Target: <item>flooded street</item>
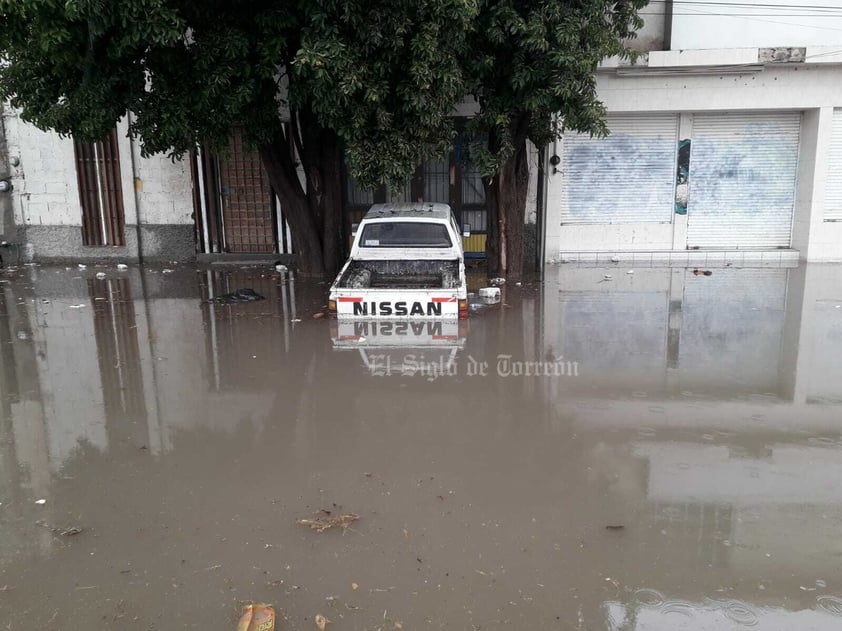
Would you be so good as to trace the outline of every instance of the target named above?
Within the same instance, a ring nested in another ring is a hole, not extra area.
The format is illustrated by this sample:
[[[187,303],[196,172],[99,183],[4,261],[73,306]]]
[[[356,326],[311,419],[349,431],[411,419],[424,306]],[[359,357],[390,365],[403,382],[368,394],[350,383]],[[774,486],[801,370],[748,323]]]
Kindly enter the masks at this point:
[[[544,283],[504,287],[502,304],[476,307],[466,323],[348,323],[312,318],[325,304],[327,287],[261,268],[197,270],[25,267],[0,271],[0,629],[234,629],[242,602],[271,602],[279,612],[279,629],[315,629],[317,613],[329,619],[328,631],[393,629],[698,630],[706,629],[827,630],[842,628],[842,266],[711,267],[709,277],[683,268],[559,266],[550,269]],[[351,514],[360,520],[320,533],[295,521]],[[234,305],[207,299],[248,287],[267,299]]]

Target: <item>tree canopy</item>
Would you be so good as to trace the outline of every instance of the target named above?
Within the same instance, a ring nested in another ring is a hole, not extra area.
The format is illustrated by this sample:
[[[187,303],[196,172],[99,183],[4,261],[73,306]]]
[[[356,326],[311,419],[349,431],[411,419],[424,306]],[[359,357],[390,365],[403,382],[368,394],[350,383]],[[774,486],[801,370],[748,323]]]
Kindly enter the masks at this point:
[[[451,116],[457,103],[466,95],[475,94],[480,109],[470,128],[488,141],[474,156],[487,178],[492,214],[505,218],[516,198],[499,194],[513,179],[498,176],[516,163],[527,137],[541,145],[558,132],[556,113],[567,128],[604,133],[603,108],[596,98],[594,71],[600,58],[624,52],[622,41],[640,25],[637,12],[644,0],[217,0],[0,0],[0,96],[21,110],[22,118],[40,127],[90,140],[102,138],[128,110],[132,113],[130,133],[139,139],[144,154],[164,152],[179,156],[201,144],[223,148],[233,125],[243,125],[249,140],[259,149],[272,185],[281,196],[304,270],[335,269],[341,241],[338,227],[341,202],[338,152],[343,149],[355,177],[365,185],[401,181],[426,157],[445,153],[454,139]],[[293,143],[307,179],[300,185],[296,164],[286,149]]]
[[[372,1],[187,0],[0,0],[0,49],[6,62],[0,70],[0,94],[22,110],[22,118],[40,127],[89,139],[101,138],[127,110],[133,113],[132,133],[139,138],[146,153],[186,153],[202,142],[224,147],[231,125],[246,123],[250,139],[256,143],[270,141],[289,109],[311,109],[322,125],[336,131],[349,148],[367,148],[368,155],[380,155],[387,176],[393,162],[405,167],[448,140],[449,114],[464,85],[457,57],[477,8],[471,0],[437,0],[413,3],[398,0]],[[373,168],[361,158],[361,170]]]
[[[480,109],[469,128],[487,140],[475,157],[486,179],[486,203],[489,211],[487,247],[489,270],[518,277],[523,271],[524,219],[528,183],[527,138],[539,147],[545,146],[564,129],[599,135],[606,135],[605,108],[598,99],[595,74],[600,61],[606,57],[631,54],[624,44],[643,25],[638,12],[649,0],[485,0],[472,26],[464,54],[463,72],[468,82],[468,91],[476,95]]]

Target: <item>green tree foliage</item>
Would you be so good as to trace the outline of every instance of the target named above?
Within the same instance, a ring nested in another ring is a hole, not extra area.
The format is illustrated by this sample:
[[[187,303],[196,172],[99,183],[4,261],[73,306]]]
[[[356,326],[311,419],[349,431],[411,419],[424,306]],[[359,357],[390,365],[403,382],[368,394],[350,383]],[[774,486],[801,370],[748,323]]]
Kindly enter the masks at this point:
[[[281,198],[303,272],[335,271],[341,250],[341,150],[345,151],[355,176],[365,185],[402,181],[423,158],[444,153],[454,138],[449,116],[464,94],[476,94],[480,110],[471,128],[488,142],[475,157],[484,172],[490,219],[489,249],[491,268],[518,275],[522,268],[523,218],[527,181],[526,138],[542,146],[562,127],[604,134],[604,109],[596,98],[594,72],[601,57],[624,53],[622,43],[639,25],[638,11],[646,0],[171,0],[0,0],[0,96],[21,110],[22,117],[40,127],[91,140],[103,137],[126,112],[131,112],[130,133],[140,141],[144,154],[165,152],[178,157],[202,144],[223,148],[233,125],[243,125],[251,142],[258,148],[270,180]],[[299,181],[298,167],[303,167],[305,186]]]
[[[425,157],[448,152],[453,138],[451,114],[455,105],[464,95],[465,84],[460,61],[478,7],[476,0],[441,0],[376,2],[343,0],[324,3],[302,34],[302,46],[295,60],[299,90],[296,98],[309,100],[319,121],[337,132],[347,146],[349,161],[358,181],[373,186],[387,182],[400,183]]]
[[[464,63],[469,89],[478,99],[480,112],[470,125],[473,131],[488,140],[475,158],[485,176],[489,232],[487,243],[490,270],[516,277],[523,272],[523,230],[528,178],[526,139],[543,148],[565,128],[601,136],[607,133],[604,108],[597,98],[595,73],[599,61],[609,56],[630,54],[623,44],[643,25],[637,11],[647,4],[647,0],[485,0],[468,41]]]
[[[130,133],[140,140],[144,154],[166,152],[178,157],[202,143],[223,148],[232,125],[244,125],[249,139],[258,147],[271,182],[281,196],[303,271],[314,273],[333,270],[339,265],[341,192],[339,149],[346,146],[353,165],[364,181],[396,179],[413,169],[423,156],[443,149],[451,139],[448,115],[465,88],[458,59],[477,8],[475,0],[429,0],[421,3],[402,0],[120,0],[0,0],[0,95],[21,110],[22,118],[42,128],[91,140],[103,137],[128,110],[132,113]],[[295,143],[307,183],[302,187],[288,148]]]

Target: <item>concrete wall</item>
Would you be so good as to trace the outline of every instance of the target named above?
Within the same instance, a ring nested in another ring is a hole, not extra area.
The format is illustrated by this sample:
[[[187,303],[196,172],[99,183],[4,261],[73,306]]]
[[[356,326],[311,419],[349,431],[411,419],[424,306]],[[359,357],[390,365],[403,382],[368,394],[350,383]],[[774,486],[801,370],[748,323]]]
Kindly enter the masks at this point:
[[[842,0],[829,0],[818,3],[799,3],[788,0],[766,0],[753,6],[743,0],[719,0],[710,4],[684,5],[678,0],[673,4],[672,31],[672,49],[712,49],[738,46],[771,47],[842,44]],[[824,10],[816,10],[815,5],[820,5]],[[827,12],[835,7],[837,12]]]
[[[133,142],[133,158],[136,166],[134,183],[137,194],[138,216],[142,224],[176,225],[193,223],[193,208],[191,176],[188,162],[184,160],[173,160],[161,153],[145,159],[140,156],[140,147]]]
[[[165,155],[141,159],[139,147],[127,137],[128,119],[118,122],[120,167],[125,221],[125,247],[89,247],[82,244],[81,221],[82,216],[72,139],[42,131],[20,120],[18,112],[4,103],[2,117],[6,140],[4,159],[18,164],[8,168],[14,190],[8,198],[0,202],[9,205],[16,228],[14,251],[23,260],[65,260],[72,261],[95,260],[135,260],[140,259],[188,260],[195,257],[191,176],[186,162],[171,162]]]
[[[637,33],[636,37],[626,42],[626,45],[633,50],[641,52],[656,50],[662,50],[665,46],[665,29],[667,25],[667,21],[665,17],[665,11],[666,3],[660,2],[656,2],[644,7],[640,14],[644,21],[644,25]]]

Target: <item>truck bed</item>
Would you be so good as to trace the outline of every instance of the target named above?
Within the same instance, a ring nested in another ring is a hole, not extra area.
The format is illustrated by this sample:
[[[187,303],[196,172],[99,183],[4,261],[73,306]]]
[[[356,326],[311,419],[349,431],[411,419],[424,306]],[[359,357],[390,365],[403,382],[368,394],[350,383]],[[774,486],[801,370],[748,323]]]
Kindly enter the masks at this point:
[[[452,260],[353,260],[337,283],[337,288],[360,289],[364,288],[413,289],[452,289],[460,287],[459,268],[458,261]]]

